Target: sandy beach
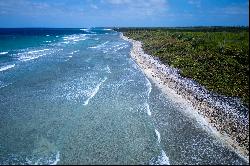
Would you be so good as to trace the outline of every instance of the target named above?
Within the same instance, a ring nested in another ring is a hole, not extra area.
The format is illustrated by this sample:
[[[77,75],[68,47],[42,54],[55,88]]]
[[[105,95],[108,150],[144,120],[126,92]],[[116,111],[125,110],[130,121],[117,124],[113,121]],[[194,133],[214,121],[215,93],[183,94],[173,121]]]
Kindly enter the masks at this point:
[[[237,152],[237,153],[249,163],[249,130],[249,118],[248,109],[241,105],[240,101],[234,101],[225,97],[214,94],[210,92],[196,82],[194,80],[182,77],[179,73],[179,70],[161,63],[159,59],[147,54],[145,54],[142,48],[142,43],[128,38],[121,33],[121,38],[132,43],[131,56],[145,74],[156,86],[160,88],[163,93],[167,94],[173,98],[173,100],[183,106],[185,111],[189,116],[193,116],[198,122],[202,124],[207,131],[211,133],[218,138],[230,148]]]

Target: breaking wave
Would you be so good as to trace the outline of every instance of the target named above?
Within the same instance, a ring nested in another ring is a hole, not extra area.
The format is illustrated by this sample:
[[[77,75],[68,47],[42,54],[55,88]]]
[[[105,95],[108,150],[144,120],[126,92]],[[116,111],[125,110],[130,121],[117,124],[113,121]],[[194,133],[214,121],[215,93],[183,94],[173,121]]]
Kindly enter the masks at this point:
[[[10,69],[16,66],[14,65],[16,64],[11,64],[13,65],[8,65],[1,67],[0,68],[0,72],[3,71]]]
[[[88,105],[90,99],[94,97],[97,93],[98,92],[100,87],[107,79],[107,77],[105,77],[93,90],[89,91],[88,96],[89,94],[89,98],[85,101],[83,105]]]

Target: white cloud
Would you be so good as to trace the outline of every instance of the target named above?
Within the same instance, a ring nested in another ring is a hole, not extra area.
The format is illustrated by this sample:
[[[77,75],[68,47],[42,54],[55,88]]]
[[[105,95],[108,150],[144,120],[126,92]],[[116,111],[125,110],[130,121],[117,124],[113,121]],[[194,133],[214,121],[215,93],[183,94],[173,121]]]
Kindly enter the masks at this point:
[[[248,5],[237,4],[233,4],[225,7],[217,8],[216,8],[212,11],[209,13],[220,15],[247,15],[249,14],[249,10]]]
[[[90,7],[94,9],[98,9],[98,6],[93,4],[91,4]]]
[[[126,14],[129,15],[133,15],[134,17],[139,16],[149,16],[162,14],[166,13],[168,9],[168,5],[167,0],[105,0],[101,1],[104,3],[108,3],[115,6],[119,7],[119,9],[118,13]]]
[[[132,1],[130,0],[106,0],[106,2],[117,5],[120,5],[132,3]]]
[[[188,2],[189,4],[194,6],[198,8],[202,7],[201,6],[201,0],[188,0]]]
[[[229,6],[227,7],[226,7],[222,9],[223,13],[228,14],[248,14],[249,12],[250,11],[245,8],[238,6]]]
[[[43,13],[49,9],[50,7],[47,3],[39,2],[24,0],[2,0],[4,1],[0,1],[0,10],[2,10],[6,11],[6,14],[14,14],[19,13],[19,15],[35,14],[39,13]]]
[[[79,15],[83,15],[83,9],[80,7],[71,8],[66,6],[62,3],[53,3],[53,0],[51,3],[45,2],[41,2],[29,0],[0,0],[0,11],[4,11],[5,12],[0,12],[0,14],[5,15],[14,14],[15,16],[18,12],[18,15],[30,16],[34,17],[35,16],[51,16],[64,15],[62,16],[68,15],[68,16],[76,14]]]
[[[167,0],[106,0],[102,2],[106,2],[114,5],[126,5],[132,7],[132,6],[135,7],[140,7],[138,6],[145,7],[163,7],[167,5]]]

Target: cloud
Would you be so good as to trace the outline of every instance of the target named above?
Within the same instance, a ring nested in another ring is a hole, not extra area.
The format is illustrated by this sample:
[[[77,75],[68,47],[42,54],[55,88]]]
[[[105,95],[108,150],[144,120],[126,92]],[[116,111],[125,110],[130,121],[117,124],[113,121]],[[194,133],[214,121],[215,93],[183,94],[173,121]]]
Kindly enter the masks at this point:
[[[45,10],[50,7],[49,6],[48,4],[41,2],[33,2],[25,0],[2,0],[4,1],[0,1],[0,10],[5,11],[6,14],[15,14],[17,13],[22,15],[28,13],[33,12],[34,14],[38,12],[35,11],[41,11]]]
[[[249,13],[249,5],[245,4],[233,4],[231,5],[219,8],[215,8],[213,12],[212,10],[210,13],[220,15],[248,15]]]
[[[167,0],[106,0],[101,2],[106,3],[107,3],[114,6],[115,7],[119,8],[120,11],[115,11],[118,13],[126,14],[129,15],[133,15],[134,17],[139,16],[150,16],[162,14],[166,13],[166,12],[168,9],[168,5]]]
[[[201,0],[188,0],[188,4],[193,5],[198,8],[202,7],[201,6]]]
[[[41,1],[23,0],[4,0],[0,1],[0,10],[0,14],[11,15],[16,15],[18,12],[18,15],[27,16],[33,16],[31,17],[38,16],[51,16],[62,15],[62,16],[69,15],[73,15],[75,14],[82,15],[84,10],[77,6],[73,8],[65,5],[64,3],[57,3],[59,2],[54,3],[53,1],[48,3],[48,2]]]
[[[91,4],[90,7],[94,9],[98,9],[98,6],[93,4]]]
[[[160,16],[166,14],[168,10],[168,5],[167,0],[101,0],[93,1],[88,0],[84,1],[78,0],[69,0],[59,1],[55,0],[51,1],[47,1],[41,0],[42,1],[34,0],[0,0],[0,15],[15,15],[18,13],[19,16],[28,16],[32,17],[45,16],[49,16],[54,17],[59,16],[63,17],[64,16],[84,16],[88,15],[88,17],[96,16],[97,17],[109,17],[109,16],[117,18],[118,17],[125,17],[141,19],[151,16]]]
[[[234,14],[232,15],[237,14],[235,15],[242,14],[248,14],[249,12],[250,11],[245,8],[240,6],[229,6],[227,7],[226,7],[222,9],[223,13],[228,14]]]
[[[143,8],[147,8],[149,7],[156,8],[154,7],[162,8],[167,6],[167,0],[106,0],[103,2],[109,3],[115,5],[123,5],[131,7],[135,7],[139,8],[139,7]]]
[[[120,5],[129,4],[133,1],[129,0],[107,0],[105,1],[111,4]]]

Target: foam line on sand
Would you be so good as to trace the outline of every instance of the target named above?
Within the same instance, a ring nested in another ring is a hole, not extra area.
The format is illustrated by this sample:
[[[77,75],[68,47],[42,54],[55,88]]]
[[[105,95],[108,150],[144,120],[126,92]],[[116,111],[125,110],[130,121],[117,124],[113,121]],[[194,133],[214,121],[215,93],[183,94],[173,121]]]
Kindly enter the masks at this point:
[[[132,46],[130,54],[140,68],[151,81],[162,90],[162,92],[179,104],[187,109],[186,113],[192,116],[205,128],[215,136],[238,154],[249,163],[249,115],[249,109],[244,106],[237,100],[223,96],[218,95],[211,92],[193,80],[181,76],[179,70],[163,63],[157,58],[147,54],[143,51],[141,42],[129,38],[120,33],[121,38],[133,44]]]

